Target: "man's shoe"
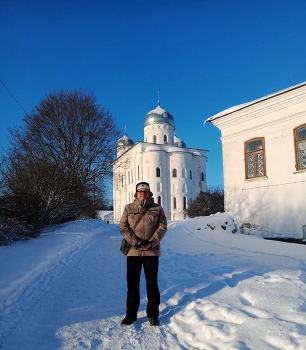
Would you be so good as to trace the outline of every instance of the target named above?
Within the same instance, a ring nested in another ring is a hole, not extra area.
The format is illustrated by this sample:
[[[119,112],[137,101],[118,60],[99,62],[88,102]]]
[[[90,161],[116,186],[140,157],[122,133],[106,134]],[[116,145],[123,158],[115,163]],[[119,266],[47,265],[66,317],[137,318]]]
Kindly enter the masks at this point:
[[[122,319],[121,324],[124,325],[131,325],[135,320],[136,322],[137,318],[127,316],[126,315],[124,319]]]
[[[149,320],[150,325],[153,326],[159,326],[159,322],[158,318],[152,317],[150,317]]]

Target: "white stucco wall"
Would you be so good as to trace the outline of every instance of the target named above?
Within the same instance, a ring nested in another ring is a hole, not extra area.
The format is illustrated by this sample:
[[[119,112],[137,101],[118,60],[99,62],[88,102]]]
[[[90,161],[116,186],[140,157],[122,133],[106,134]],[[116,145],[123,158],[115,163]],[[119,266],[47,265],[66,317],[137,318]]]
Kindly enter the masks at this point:
[[[174,132],[174,128],[172,125],[161,123],[163,124],[159,124],[149,125],[144,128],[144,139],[146,142],[153,143],[153,138],[155,134],[156,138],[156,144],[164,144],[164,135],[166,136],[168,141],[167,141],[169,145],[173,145]]]
[[[298,238],[303,238],[303,226],[306,226],[306,170],[296,171],[295,163],[294,135],[293,130],[306,122],[306,88],[303,84],[299,87],[257,102],[239,110],[236,110],[210,121],[221,130],[222,138],[225,203],[225,210],[238,213],[241,222],[249,223],[254,226],[258,226],[258,231],[265,236],[276,236]],[[246,179],[245,174],[244,143],[249,140],[258,137],[264,137],[265,143],[266,176],[260,178]]]

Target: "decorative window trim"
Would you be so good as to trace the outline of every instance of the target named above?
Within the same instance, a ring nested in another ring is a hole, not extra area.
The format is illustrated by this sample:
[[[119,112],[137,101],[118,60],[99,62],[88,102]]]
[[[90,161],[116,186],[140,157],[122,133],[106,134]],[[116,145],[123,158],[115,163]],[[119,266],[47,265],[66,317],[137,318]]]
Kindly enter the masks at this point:
[[[293,130],[294,134],[295,154],[295,167],[297,172],[304,171],[306,170],[306,136],[300,139],[299,139],[298,135],[298,131],[306,128],[306,124],[302,124],[297,127]]]
[[[265,151],[265,138],[263,137],[258,137],[246,141],[244,144],[244,148],[245,170],[245,179],[248,180],[259,179],[267,177],[266,172]],[[251,143],[256,141],[261,141],[261,150],[256,150],[248,152],[247,151],[247,145]],[[248,156],[252,156],[254,161],[254,176],[249,176],[249,169],[248,164],[249,166]],[[257,168],[258,170],[257,164],[258,162],[257,157],[260,157],[260,153],[262,159],[260,160],[262,163],[261,165],[262,169],[261,173],[257,175]]]

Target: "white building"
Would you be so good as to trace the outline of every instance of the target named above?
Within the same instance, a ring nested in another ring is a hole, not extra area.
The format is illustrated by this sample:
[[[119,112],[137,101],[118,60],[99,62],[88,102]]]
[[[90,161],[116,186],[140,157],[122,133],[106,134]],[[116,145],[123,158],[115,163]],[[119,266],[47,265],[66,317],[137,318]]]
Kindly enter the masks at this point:
[[[109,224],[113,224],[114,223],[113,218],[113,211],[99,210],[98,209],[95,213],[95,217],[100,220],[104,221]]]
[[[117,141],[117,158],[113,163],[113,193],[114,221],[119,222],[125,205],[133,201],[137,182],[145,181],[148,182],[156,202],[162,205],[168,220],[184,220],[187,216],[186,211],[189,205],[198,195],[202,191],[206,191],[206,150],[191,148],[187,148],[184,142],[175,135],[175,124],[173,116],[168,112],[162,108],[158,101],[158,106],[147,114],[144,120],[144,142],[138,142],[135,144],[126,134]]]
[[[237,212],[245,232],[261,234],[266,237],[306,239],[306,82],[305,82],[273,94],[223,111],[206,120],[221,130],[221,137],[223,153],[225,211]]]

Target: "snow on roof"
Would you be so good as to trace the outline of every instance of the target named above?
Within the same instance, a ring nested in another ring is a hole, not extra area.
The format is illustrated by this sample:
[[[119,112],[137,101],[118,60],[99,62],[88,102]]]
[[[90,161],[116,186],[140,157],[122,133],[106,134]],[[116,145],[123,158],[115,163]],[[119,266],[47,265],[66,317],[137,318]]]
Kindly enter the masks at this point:
[[[285,93],[292,90],[299,88],[306,85],[306,81],[302,83],[298,84],[269,95],[267,95],[258,99],[245,103],[234,106],[224,110],[208,118],[204,121],[204,126],[206,123],[224,116],[230,114],[247,107],[260,102],[271,98]]]
[[[149,146],[143,151],[147,152],[152,151],[163,151],[163,150],[160,146],[154,145],[150,146]]]
[[[96,213],[97,218],[102,219],[106,217],[106,216],[113,215],[114,212],[112,211],[101,210],[97,210]]]
[[[162,115],[166,113],[166,114],[168,113],[170,112],[168,112],[164,109],[160,107],[160,106],[159,104],[156,108],[148,112],[147,115],[152,114],[157,114]]]
[[[166,151],[169,152],[188,152],[187,150],[181,147],[171,147]]]

